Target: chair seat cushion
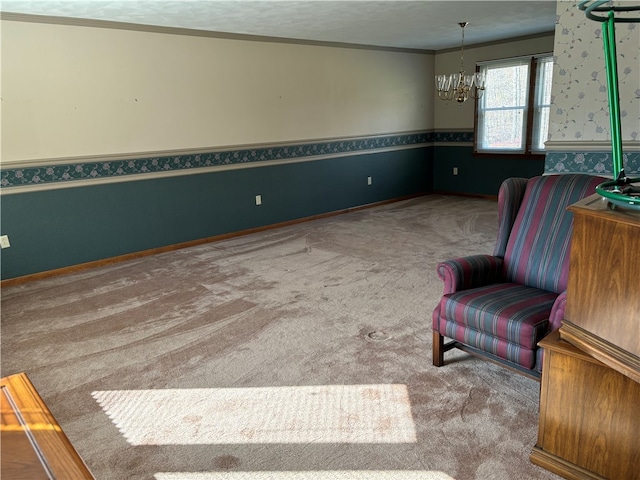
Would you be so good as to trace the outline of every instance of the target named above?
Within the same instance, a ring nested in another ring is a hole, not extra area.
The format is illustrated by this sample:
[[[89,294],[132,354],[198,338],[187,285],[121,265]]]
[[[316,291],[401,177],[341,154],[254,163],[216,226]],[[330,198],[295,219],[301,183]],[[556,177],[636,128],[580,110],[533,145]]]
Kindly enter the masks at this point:
[[[468,339],[470,345],[477,343],[472,337],[484,334],[507,343],[533,350],[544,335],[553,304],[559,294],[512,283],[496,283],[488,286],[460,291],[444,295],[441,300],[440,309],[440,318],[442,328],[446,324],[449,331],[453,326],[457,330],[455,335],[449,334],[438,328],[441,333],[451,338]],[[457,324],[453,319],[459,319]],[[464,323],[459,324],[461,318]]]

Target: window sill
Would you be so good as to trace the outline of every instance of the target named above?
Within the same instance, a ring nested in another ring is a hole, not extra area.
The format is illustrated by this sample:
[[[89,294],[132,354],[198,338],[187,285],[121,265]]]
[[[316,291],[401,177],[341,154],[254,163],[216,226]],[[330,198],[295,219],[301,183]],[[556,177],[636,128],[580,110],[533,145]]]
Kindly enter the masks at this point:
[[[485,158],[493,158],[497,157],[504,158],[510,158],[518,160],[544,160],[547,154],[543,153],[511,153],[502,151],[488,152],[478,152],[474,150],[473,155],[474,157]]]

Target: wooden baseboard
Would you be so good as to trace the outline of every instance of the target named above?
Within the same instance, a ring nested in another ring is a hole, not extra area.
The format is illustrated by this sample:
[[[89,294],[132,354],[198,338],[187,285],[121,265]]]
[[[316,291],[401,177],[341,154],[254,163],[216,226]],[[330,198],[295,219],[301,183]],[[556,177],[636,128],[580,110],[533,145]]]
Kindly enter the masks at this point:
[[[437,190],[432,193],[437,194],[454,196],[458,196],[472,198],[479,198],[492,200],[497,201],[498,197],[497,195],[481,194],[467,193],[459,192],[443,191]]]
[[[131,253],[70,266],[3,280],[0,283],[0,288],[23,284],[39,280],[68,274],[114,264],[167,252],[219,241],[289,226],[357,211],[429,195],[427,192],[423,192],[367,204],[282,222],[204,238]]]

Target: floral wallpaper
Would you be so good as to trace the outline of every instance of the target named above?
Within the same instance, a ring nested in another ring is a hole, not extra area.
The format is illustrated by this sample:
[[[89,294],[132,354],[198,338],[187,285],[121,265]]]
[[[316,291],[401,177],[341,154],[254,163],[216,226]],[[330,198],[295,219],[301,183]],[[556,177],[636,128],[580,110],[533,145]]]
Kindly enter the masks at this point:
[[[549,144],[545,167],[546,172],[560,172],[577,171],[604,174],[612,172],[611,150],[596,152],[589,142],[609,143],[611,138],[602,29],[602,23],[588,19],[578,7],[579,1],[557,1],[557,11],[554,54],[554,71],[549,129]],[[640,23],[616,23],[615,27],[622,138],[626,173],[640,173],[640,163],[638,151],[640,146]],[[585,143],[585,152],[576,146]],[[566,142],[567,149],[561,145]]]
[[[610,141],[610,125],[602,31],[602,23],[587,19],[577,6],[578,2],[559,1],[555,39],[554,58],[555,62],[552,92],[552,105],[549,129],[549,141]],[[616,23],[615,27],[622,130],[623,140],[640,141],[640,23]]]

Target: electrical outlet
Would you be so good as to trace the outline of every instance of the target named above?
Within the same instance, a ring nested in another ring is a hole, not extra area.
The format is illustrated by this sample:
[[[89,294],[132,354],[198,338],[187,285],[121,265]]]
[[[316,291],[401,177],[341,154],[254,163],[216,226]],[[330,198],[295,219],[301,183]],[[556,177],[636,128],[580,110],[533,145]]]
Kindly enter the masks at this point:
[[[262,199],[261,195],[256,195],[255,200],[256,205],[258,206],[262,204]]]
[[[458,167],[453,167],[453,174],[454,176],[458,175]]]
[[[372,185],[372,178],[373,177],[369,176],[367,178],[367,185]]]
[[[0,238],[0,248],[4,249],[5,248],[9,248],[10,246],[10,244],[8,235],[1,235]]]

